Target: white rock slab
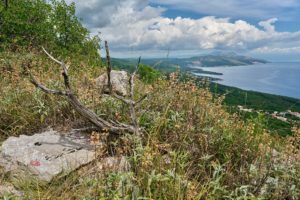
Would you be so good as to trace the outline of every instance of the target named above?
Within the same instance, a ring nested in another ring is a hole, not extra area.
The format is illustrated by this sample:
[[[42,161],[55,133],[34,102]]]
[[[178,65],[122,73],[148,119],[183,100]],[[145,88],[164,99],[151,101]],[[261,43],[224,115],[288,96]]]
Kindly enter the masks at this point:
[[[0,154],[0,166],[4,167],[6,171],[14,171],[26,173],[29,172],[41,180],[47,181],[51,181],[52,178],[62,173],[66,174],[77,169],[78,168],[89,163],[95,159],[95,154],[93,146],[90,143],[88,136],[73,132],[68,134],[62,133],[51,130],[49,131],[29,136],[22,135],[18,137],[10,137],[4,142],[3,142]]]

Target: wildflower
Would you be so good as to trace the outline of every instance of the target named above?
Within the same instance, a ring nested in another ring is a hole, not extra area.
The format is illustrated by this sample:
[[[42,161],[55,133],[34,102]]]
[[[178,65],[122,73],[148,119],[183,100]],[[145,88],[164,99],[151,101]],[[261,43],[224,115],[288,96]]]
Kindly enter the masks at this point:
[[[176,77],[175,73],[173,72],[171,73],[170,74],[170,80],[174,81]]]

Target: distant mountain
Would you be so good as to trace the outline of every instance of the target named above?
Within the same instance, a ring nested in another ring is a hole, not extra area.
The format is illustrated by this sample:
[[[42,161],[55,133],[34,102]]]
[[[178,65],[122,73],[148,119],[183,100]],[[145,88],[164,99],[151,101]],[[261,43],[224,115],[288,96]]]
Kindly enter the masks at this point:
[[[214,72],[203,71],[200,67],[206,67],[229,66],[237,66],[250,65],[258,63],[267,63],[267,61],[250,57],[239,55],[233,52],[224,53],[220,52],[215,52],[211,55],[206,55],[198,56],[187,58],[160,58],[146,59],[142,59],[142,63],[149,65],[157,69],[167,72],[174,71],[178,66],[182,70],[197,73],[206,73],[210,74]],[[132,66],[131,69],[136,63],[136,59],[113,59],[112,62],[115,67],[123,69]]]
[[[177,59],[179,58],[159,59],[145,59],[142,61],[146,64],[154,65],[155,64],[159,66],[165,66],[174,67],[179,66],[182,68],[186,68],[186,67],[190,68],[205,67],[228,66],[235,66],[250,65],[258,63],[267,63],[267,61],[250,57],[238,55],[234,53],[227,53],[225,54],[221,54],[198,56],[189,58],[185,58]]]

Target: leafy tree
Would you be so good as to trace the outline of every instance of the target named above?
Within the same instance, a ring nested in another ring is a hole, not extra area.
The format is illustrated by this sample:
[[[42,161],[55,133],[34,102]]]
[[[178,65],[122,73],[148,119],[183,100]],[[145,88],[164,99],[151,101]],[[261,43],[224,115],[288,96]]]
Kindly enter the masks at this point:
[[[0,22],[1,26],[0,33],[0,39],[1,45],[9,46],[15,48],[18,46],[33,45],[38,45],[44,42],[49,40],[50,35],[49,31],[52,23],[48,19],[48,15],[51,11],[51,6],[48,4],[41,0],[32,1],[26,0],[16,0],[12,1],[7,9],[2,5],[0,8]]]
[[[45,46],[57,55],[64,57],[72,55],[77,56],[84,56],[89,60],[93,60],[94,64],[100,61],[98,53],[100,39],[98,36],[91,38],[88,30],[84,27],[76,16],[75,13],[76,8],[74,3],[68,4],[63,0],[53,0],[49,3],[46,3],[45,0],[15,0],[10,2],[7,10],[5,4],[0,4],[0,49],[4,49],[8,48],[15,51],[19,48],[26,47],[40,48],[40,46]]]

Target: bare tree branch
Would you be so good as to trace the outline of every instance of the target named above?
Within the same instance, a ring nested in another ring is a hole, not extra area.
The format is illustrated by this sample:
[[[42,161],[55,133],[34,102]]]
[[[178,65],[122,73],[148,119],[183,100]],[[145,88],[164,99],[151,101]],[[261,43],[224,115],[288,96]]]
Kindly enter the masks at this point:
[[[127,99],[115,93],[114,92],[111,96],[123,102],[124,103],[129,105],[129,104],[133,103],[133,104],[135,103],[131,101],[133,100]]]
[[[63,79],[64,77],[64,82],[66,89],[70,92],[72,92],[71,89],[69,78],[68,73],[68,69],[64,63],[65,62],[61,62],[61,66],[63,71],[62,73]]]
[[[138,105],[147,98],[149,94],[144,94],[146,95],[142,96],[139,100],[134,103],[134,106],[137,106]]]
[[[77,112],[90,121],[95,125],[100,128],[102,129],[106,129],[113,133],[119,134],[124,131],[127,131],[131,133],[135,133],[135,128],[129,125],[128,125],[125,127],[121,127],[115,126],[103,119],[99,117],[93,112],[85,107],[84,105],[80,103],[74,94],[70,93],[68,96],[69,101],[73,106]]]
[[[129,85],[130,83],[130,95],[131,99],[133,99],[134,93],[134,78],[139,68],[139,66],[141,61],[141,57],[139,57],[138,62],[135,68],[135,70],[132,74],[130,78]]]
[[[138,134],[139,134],[138,122],[137,121],[136,114],[134,106],[135,106],[134,99],[134,78],[139,68],[140,63],[141,59],[141,57],[139,57],[138,62],[135,68],[135,70],[132,74],[129,81],[130,85],[130,95],[131,103],[129,105],[130,113],[133,125],[135,128],[135,133]]]
[[[111,93],[112,95],[112,89],[111,74],[112,67],[111,64],[111,60],[109,52],[108,43],[106,40],[105,43],[106,54],[107,62],[107,75],[108,79],[107,81],[110,95]]]
[[[50,59],[52,59],[52,60],[60,65],[62,65],[62,62],[56,59],[50,54],[46,51],[44,47],[42,47],[43,50]]]
[[[26,67],[26,69],[29,74],[31,78],[31,80],[30,80],[32,84],[36,86],[36,87],[40,89],[44,92],[50,94],[60,95],[65,96],[67,95],[67,93],[63,91],[50,89],[45,86],[37,81],[33,75],[32,74],[30,70]]]
[[[109,49],[107,41],[105,41],[105,45],[107,61],[107,72],[108,80],[109,94],[113,97],[119,100],[120,100],[129,106],[130,114],[132,122],[134,129],[134,133],[138,134],[139,132],[138,122],[137,121],[135,109],[135,104],[136,104],[134,100],[134,79],[137,72],[138,71],[141,60],[141,57],[139,57],[138,62],[133,73],[131,75],[129,80],[130,90],[129,99],[127,99],[114,93],[112,90],[112,86],[111,79],[110,74],[111,76],[111,59],[109,53]],[[144,98],[139,101],[139,102],[143,100]]]
[[[91,131],[95,131],[99,130],[99,128],[94,126],[90,126],[92,127],[86,127],[82,128],[72,129],[74,131],[78,132]]]
[[[74,108],[78,113],[87,119],[100,129],[106,129],[111,132],[114,133],[119,134],[122,132],[136,133],[136,126],[134,126],[123,124],[116,122],[109,122],[103,119],[98,116],[93,112],[86,107],[78,100],[76,96],[73,92],[70,85],[70,82],[68,74],[68,69],[64,63],[64,62],[59,61],[56,59],[43,48],[43,51],[48,55],[50,59],[57,63],[61,65],[63,71],[62,74],[64,81],[66,91],[52,90],[39,83],[30,72],[28,68],[26,69],[29,73],[31,78],[31,82],[38,88],[45,92],[45,93],[59,95],[66,96],[68,101]]]
[[[42,47],[43,50],[48,57],[55,62],[60,65],[63,71],[62,70],[63,79],[64,77],[64,82],[66,89],[71,90],[70,84],[69,81],[68,73],[68,69],[65,64],[65,63],[54,58],[51,54],[46,51],[44,47]]]

